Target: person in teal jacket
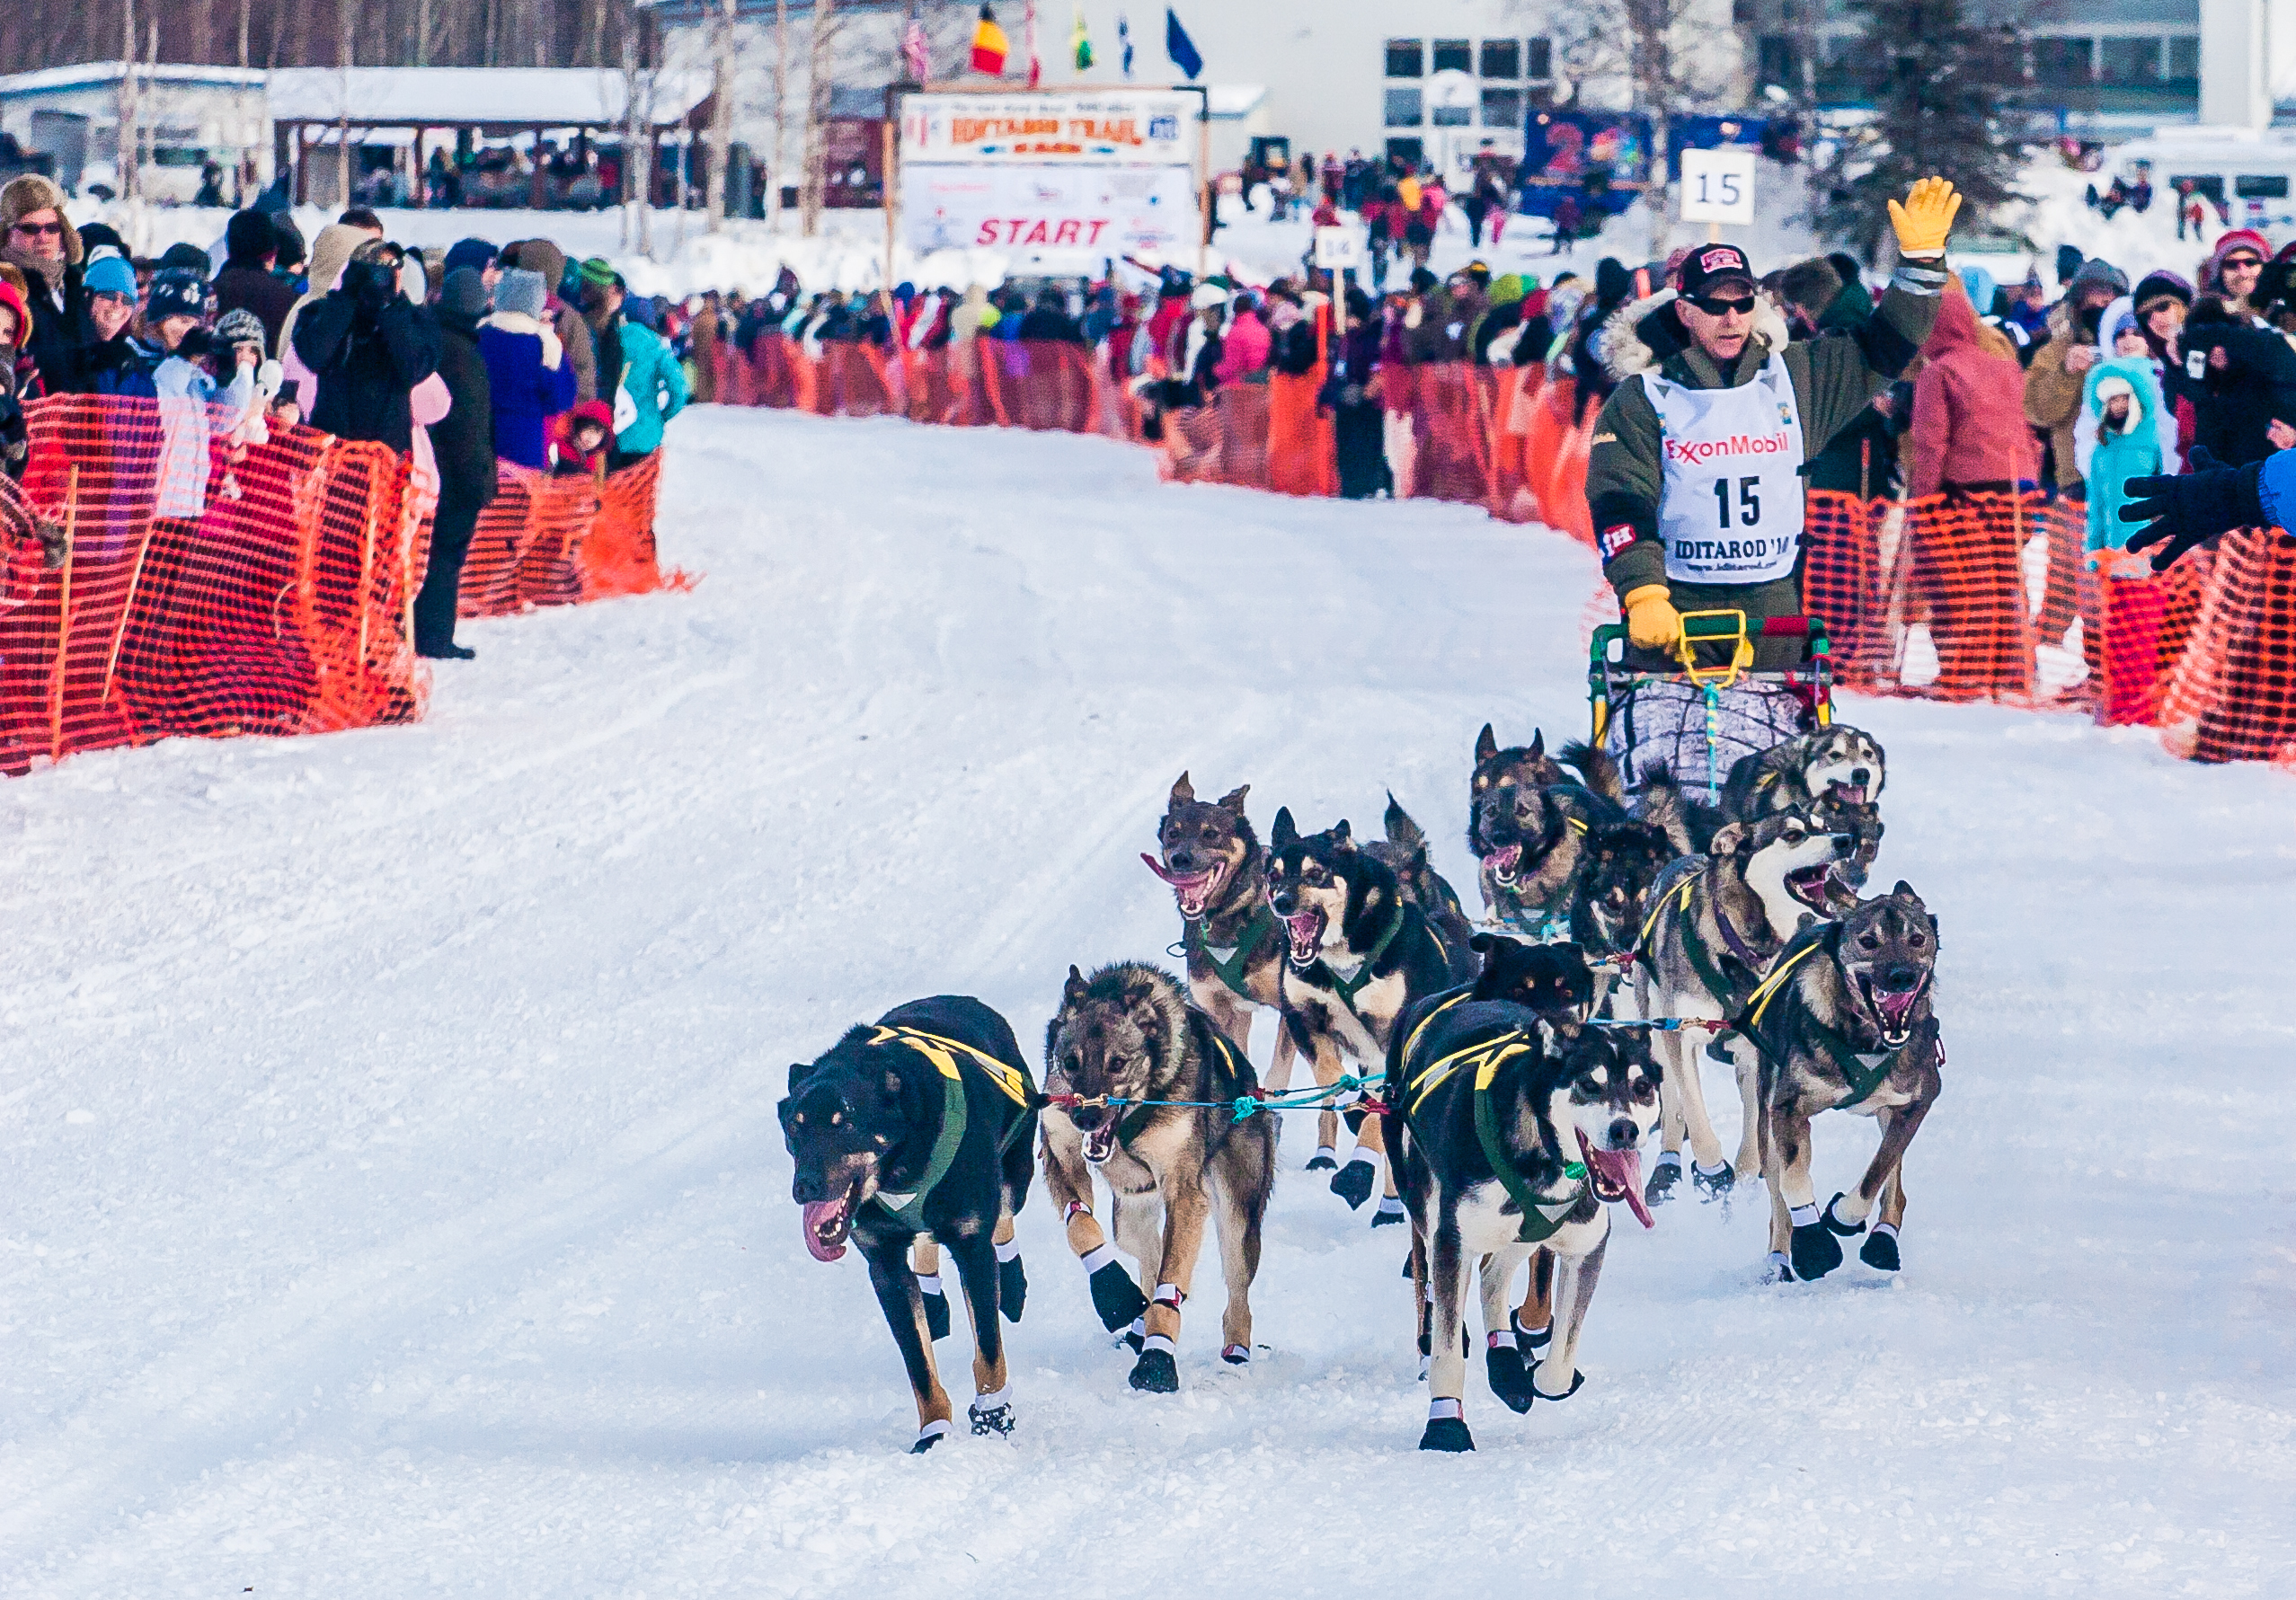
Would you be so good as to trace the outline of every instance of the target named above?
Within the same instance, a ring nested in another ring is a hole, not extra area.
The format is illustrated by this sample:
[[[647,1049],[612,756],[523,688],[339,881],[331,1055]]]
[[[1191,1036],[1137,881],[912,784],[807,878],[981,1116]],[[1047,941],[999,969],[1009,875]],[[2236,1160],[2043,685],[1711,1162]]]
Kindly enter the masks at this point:
[[[666,343],[657,334],[630,319],[624,309],[627,285],[607,260],[592,257],[580,268],[585,317],[595,338],[598,394],[611,404],[616,435],[608,458],[608,471],[620,469],[652,453],[661,445],[664,426],[687,404],[688,391],[682,367]]]
[[[2123,547],[2131,527],[2120,518],[2120,508],[2128,503],[2130,480],[2159,474],[2164,465],[2159,430],[2163,409],[2159,387],[2149,358],[2114,357],[2092,366],[2085,380],[2084,405],[2096,429],[2095,441],[2083,473],[2088,490],[2086,548],[2090,552]]]

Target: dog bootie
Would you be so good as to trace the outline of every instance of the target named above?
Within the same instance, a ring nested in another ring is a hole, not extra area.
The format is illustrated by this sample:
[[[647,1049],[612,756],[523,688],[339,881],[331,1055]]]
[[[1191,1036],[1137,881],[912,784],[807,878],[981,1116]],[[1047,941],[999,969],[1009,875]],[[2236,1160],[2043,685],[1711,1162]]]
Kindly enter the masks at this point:
[[[977,1396],[969,1410],[971,1433],[976,1436],[1010,1436],[1015,1424],[1008,1389]]]
[[[1251,1355],[1249,1348],[1244,1345],[1231,1344],[1223,1347],[1220,1353],[1222,1361],[1232,1366],[1243,1366],[1250,1364]]]
[[[1535,1363],[1530,1366],[1528,1375],[1529,1387],[1536,1399],[1552,1403],[1560,1402],[1574,1396],[1583,1385],[1586,1375],[1582,1370],[1574,1371],[1572,1383],[1568,1390],[1559,1394],[1550,1393],[1537,1387],[1537,1375],[1545,1363]]]
[[[1370,1158],[1359,1156],[1339,1170],[1330,1180],[1331,1191],[1343,1199],[1351,1209],[1359,1209],[1367,1201],[1378,1181],[1378,1165]]]
[[[1901,1269],[1901,1258],[1895,1228],[1886,1224],[1876,1224],[1859,1251],[1860,1260],[1875,1269],[1889,1272],[1895,1272]]]
[[[995,1246],[997,1261],[998,1301],[1000,1312],[1007,1321],[1016,1324],[1021,1321],[1026,1299],[1027,1282],[1018,1244],[1016,1240]]]
[[[1398,1196],[1383,1197],[1370,1224],[1374,1228],[1402,1224],[1407,1221],[1407,1215]],[[1405,1276],[1408,1276],[1407,1261]]]
[[[921,1276],[918,1277],[929,1339],[937,1341],[948,1336],[952,1326],[950,1306],[939,1276]]]
[[[1318,1146],[1306,1166],[1306,1171],[1334,1170],[1337,1165],[1334,1150],[1329,1146]]]
[[[1084,1258],[1094,1304],[1104,1325],[1111,1332],[1124,1329],[1145,1312],[1149,1303],[1122,1265],[1115,1260],[1114,1247],[1104,1244]]]
[[[1472,1452],[1475,1448],[1471,1435],[1463,1419],[1463,1409],[1460,1401],[1438,1399],[1431,1401],[1429,1418],[1419,1445],[1420,1450],[1455,1453]]]
[[[1679,1153],[1668,1152],[1661,1154],[1654,1162],[1652,1173],[1645,1185],[1644,1200],[1646,1205],[1654,1206],[1671,1200],[1681,1172],[1681,1163]]]
[[[1529,1369],[1511,1334],[1492,1334],[1486,1350],[1486,1376],[1494,1395],[1517,1415],[1529,1411],[1533,1401]]]
[[[1143,1392],[1162,1393],[1176,1392],[1180,1385],[1172,1340],[1161,1335],[1147,1336],[1129,1380],[1130,1388]]]
[[[938,1419],[923,1426],[909,1454],[921,1454],[930,1451],[951,1431],[951,1423],[946,1419]]]
[[[1518,1347],[1525,1348],[1542,1348],[1550,1342],[1552,1335],[1552,1323],[1536,1330],[1528,1329],[1520,1322],[1519,1312],[1513,1314],[1512,1322]]]
[[[1790,1215],[1793,1224],[1790,1244],[1790,1258],[1795,1276],[1804,1282],[1816,1281],[1839,1266],[1844,1257],[1838,1237],[1822,1217],[1815,1205],[1794,1208]]]
[[[1735,1186],[1735,1172],[1730,1162],[1724,1160],[1710,1171],[1694,1162],[1692,1171],[1693,1188],[1702,1201],[1709,1202],[1727,1196]]]

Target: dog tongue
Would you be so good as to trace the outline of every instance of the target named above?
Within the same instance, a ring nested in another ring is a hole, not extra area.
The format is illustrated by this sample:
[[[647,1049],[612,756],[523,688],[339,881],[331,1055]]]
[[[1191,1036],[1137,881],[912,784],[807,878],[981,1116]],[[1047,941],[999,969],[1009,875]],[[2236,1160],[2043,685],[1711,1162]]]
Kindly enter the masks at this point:
[[[815,1260],[826,1262],[838,1260],[846,1251],[847,1246],[842,1242],[833,1245],[825,1242],[820,1234],[821,1224],[843,1217],[847,1198],[841,1197],[833,1200],[805,1203],[802,1207],[802,1222],[805,1243]]]
[[[1636,1150],[1614,1151],[1589,1149],[1584,1150],[1588,1162],[1600,1171],[1605,1179],[1623,1189],[1625,1201],[1636,1217],[1646,1229],[1654,1227],[1654,1221],[1644,1200],[1639,1170],[1639,1152]]]

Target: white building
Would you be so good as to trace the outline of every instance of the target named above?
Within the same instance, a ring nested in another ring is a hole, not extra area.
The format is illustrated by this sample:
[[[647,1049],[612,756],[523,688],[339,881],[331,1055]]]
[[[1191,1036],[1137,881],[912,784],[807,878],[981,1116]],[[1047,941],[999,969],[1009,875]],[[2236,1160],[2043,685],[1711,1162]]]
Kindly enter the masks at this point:
[[[139,190],[148,198],[189,201],[198,193],[204,167],[211,163],[223,169],[223,193],[228,202],[251,195],[270,177],[270,128],[263,71],[221,66],[161,64],[137,67],[136,121],[142,154]],[[0,126],[25,149],[52,157],[57,179],[76,192],[84,176],[117,186],[116,166],[120,148],[121,63],[111,61],[41,70],[0,78]]]

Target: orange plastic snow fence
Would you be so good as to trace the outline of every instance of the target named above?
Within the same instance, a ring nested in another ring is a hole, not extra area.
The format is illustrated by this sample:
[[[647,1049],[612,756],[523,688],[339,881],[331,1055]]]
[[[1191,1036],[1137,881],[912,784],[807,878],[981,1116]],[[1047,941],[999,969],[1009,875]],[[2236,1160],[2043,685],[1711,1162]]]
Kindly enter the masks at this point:
[[[306,429],[279,429],[268,443],[237,447],[208,434],[209,413],[191,403],[64,395],[26,408],[31,450],[22,482],[0,491],[0,524],[11,579],[0,623],[0,769],[13,773],[79,751],[183,735],[314,732],[412,720],[422,712],[430,677],[412,650],[409,610],[428,547],[404,459],[377,445],[343,442]]]
[[[499,461],[496,496],[481,515],[459,586],[458,614],[464,617],[498,616],[540,607],[691,587],[693,580],[681,570],[664,575],[658,567],[653,526],[661,463],[659,452],[602,479],[583,475],[553,475]]]
[[[2276,528],[2243,530],[2225,536],[2199,587],[2198,608],[2190,641],[2169,677],[2158,719],[2171,752],[2202,761],[2265,760],[2296,767],[2296,539]]]

